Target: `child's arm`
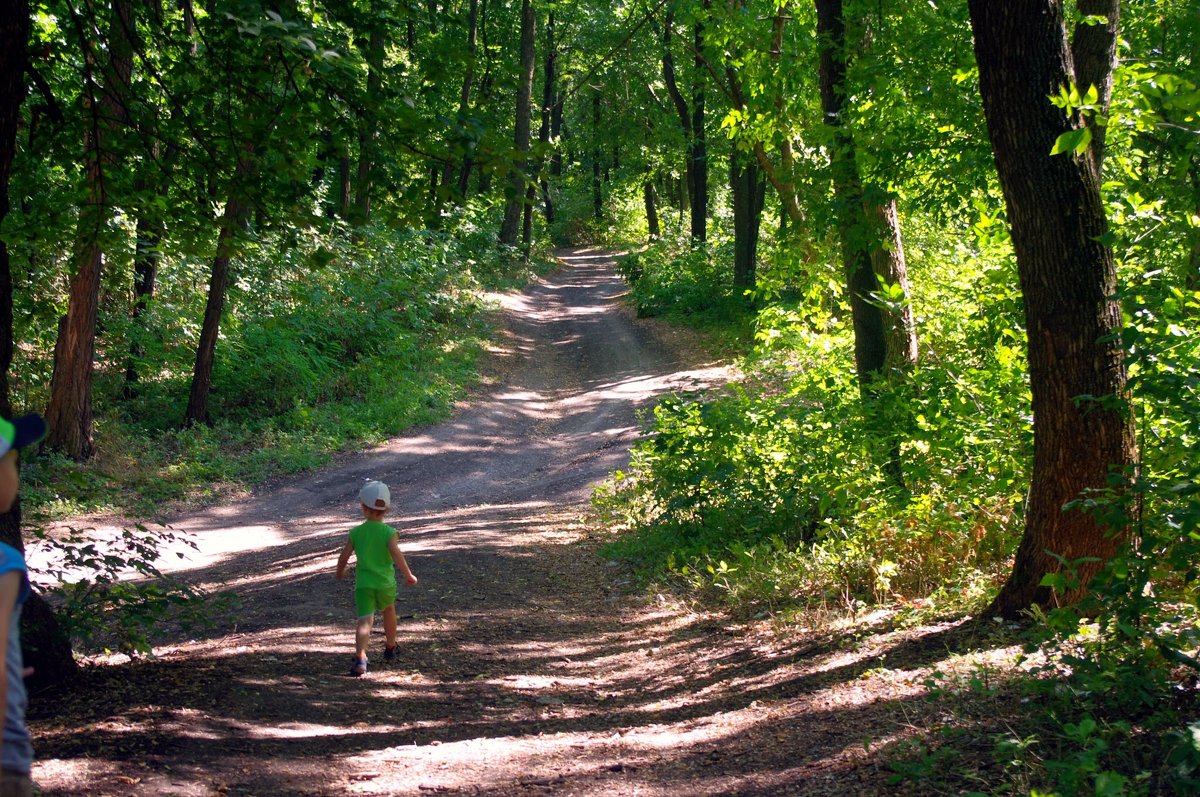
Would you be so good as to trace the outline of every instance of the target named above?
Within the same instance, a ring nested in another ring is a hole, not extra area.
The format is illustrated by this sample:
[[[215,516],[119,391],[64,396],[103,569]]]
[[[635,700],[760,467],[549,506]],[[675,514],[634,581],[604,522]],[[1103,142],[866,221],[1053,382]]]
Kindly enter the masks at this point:
[[[339,559],[337,565],[336,578],[340,580],[344,578],[346,569],[350,556],[353,551],[353,543],[348,539],[340,553]]]
[[[411,571],[401,550],[396,536],[392,536],[389,541],[388,546],[395,566],[399,568],[409,586],[414,586],[418,583],[418,579]]]
[[[0,706],[7,707],[7,691],[8,679],[6,674],[3,670],[7,665],[7,649],[10,644],[19,644],[19,640],[9,640],[9,627],[21,584],[21,574],[16,571],[9,571],[0,577]],[[0,751],[2,751],[3,740],[0,736]]]

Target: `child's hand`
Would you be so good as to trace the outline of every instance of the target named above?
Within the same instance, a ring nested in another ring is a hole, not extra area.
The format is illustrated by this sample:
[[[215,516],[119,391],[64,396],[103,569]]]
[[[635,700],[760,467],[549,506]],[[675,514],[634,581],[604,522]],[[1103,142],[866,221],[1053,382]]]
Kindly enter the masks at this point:
[[[417,585],[418,581],[417,577],[409,573],[405,578],[406,582],[408,586],[413,586]]]

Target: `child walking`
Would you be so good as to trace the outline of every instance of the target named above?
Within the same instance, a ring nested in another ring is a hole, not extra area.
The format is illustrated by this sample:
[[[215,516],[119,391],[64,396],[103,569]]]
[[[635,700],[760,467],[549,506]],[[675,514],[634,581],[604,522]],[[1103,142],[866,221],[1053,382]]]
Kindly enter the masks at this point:
[[[0,658],[5,670],[0,676],[0,698],[5,710],[3,730],[0,740],[0,797],[32,797],[33,786],[30,776],[33,754],[30,734],[25,723],[27,696],[24,684],[25,670],[19,636],[19,623],[22,606],[30,595],[30,585],[22,551],[0,542]],[[10,421],[0,416],[0,513],[9,513],[18,496],[20,481],[17,465],[18,449],[34,444],[46,436],[46,422],[38,415],[32,414]]]
[[[337,579],[343,579],[351,553],[356,556],[355,599],[357,612],[356,651],[350,674],[356,677],[366,674],[369,639],[376,610],[382,612],[386,642],[384,660],[391,660],[395,656],[397,644],[397,618],[395,606],[397,587],[394,567],[399,568],[409,586],[415,586],[419,581],[412,573],[400,548],[396,530],[382,522],[391,504],[390,491],[386,485],[376,480],[364,485],[359,494],[364,522],[350,530],[349,537],[340,554],[336,574]]]

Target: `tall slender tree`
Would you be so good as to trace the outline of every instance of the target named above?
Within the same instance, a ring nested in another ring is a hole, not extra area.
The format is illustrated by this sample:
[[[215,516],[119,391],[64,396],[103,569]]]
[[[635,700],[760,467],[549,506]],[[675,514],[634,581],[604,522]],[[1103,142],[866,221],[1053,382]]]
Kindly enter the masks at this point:
[[[535,65],[536,14],[531,0],[523,0],[522,5],[520,31],[520,69],[515,113],[514,136],[515,155],[509,171],[504,218],[499,237],[501,243],[513,246],[517,244],[526,196],[527,171],[531,136],[531,109],[532,87]]]
[[[360,122],[359,151],[354,209],[355,219],[360,224],[370,220],[377,140],[379,133],[379,108],[383,85],[383,64],[385,52],[385,44],[383,24],[379,17],[378,5],[372,2],[366,50],[368,73],[364,108]]]
[[[662,76],[669,96],[678,116],[681,130],[687,143],[685,166],[688,205],[690,209],[690,229],[692,240],[703,241],[707,236],[707,199],[708,193],[704,103],[703,75],[697,75],[693,84],[693,91],[690,105],[679,86],[673,51],[673,30],[675,22],[673,10],[669,10],[666,15],[663,30]],[[696,51],[697,72],[702,72],[703,56],[700,48],[703,42],[702,24],[697,22],[693,31]]]
[[[84,144],[87,197],[79,211],[68,306],[55,349],[54,369],[47,415],[49,430],[46,444],[77,460],[89,459],[93,451],[92,396],[96,330],[106,228],[112,211],[108,189],[118,165],[114,143],[116,129],[128,123],[127,105],[132,69],[133,8],[129,0],[112,0],[107,64],[100,84],[91,68],[92,56],[85,57],[85,103],[89,112]],[[87,54],[92,48],[85,21],[77,16],[75,28],[82,50]]]
[[[210,422],[209,399],[211,391],[216,348],[221,320],[224,310],[231,262],[236,250],[236,238],[244,232],[252,207],[249,200],[250,182],[255,170],[253,163],[253,147],[247,146],[229,190],[230,194],[221,218],[215,253],[211,266],[207,297],[184,422],[189,425]]]

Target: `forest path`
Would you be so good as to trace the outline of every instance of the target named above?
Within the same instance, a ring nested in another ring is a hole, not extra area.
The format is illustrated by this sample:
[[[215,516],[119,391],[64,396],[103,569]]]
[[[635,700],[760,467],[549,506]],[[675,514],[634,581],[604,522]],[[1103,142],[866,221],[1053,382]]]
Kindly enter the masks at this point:
[[[902,680],[866,689],[857,677],[880,659],[874,644],[852,653],[804,640],[790,642],[738,632],[667,601],[631,594],[620,570],[601,561],[580,519],[593,486],[625,462],[638,430],[637,411],[665,391],[699,387],[726,377],[720,367],[683,363],[620,306],[623,285],[604,252],[563,252],[564,268],[505,303],[510,333],[500,384],[449,421],[237,503],[172,519],[173,526],[194,533],[201,550],[179,568],[199,584],[236,591],[242,605],[222,628],[157,649],[157,659],[87,669],[72,691],[34,702],[31,713],[37,754],[34,776],[48,795],[411,795],[436,793],[510,795],[889,794],[864,750],[864,738],[894,733],[918,689]],[[357,521],[357,488],[372,477],[391,484],[395,508],[389,516],[421,584],[400,594],[400,657],[384,664],[378,622],[367,676],[350,678],[353,616],[351,582],[334,580],[333,569],[346,530]]]

